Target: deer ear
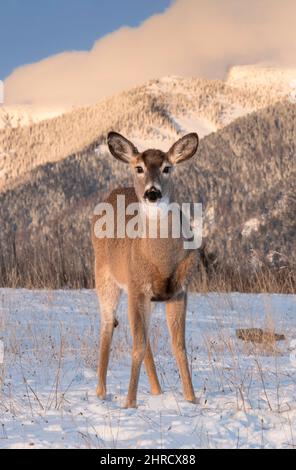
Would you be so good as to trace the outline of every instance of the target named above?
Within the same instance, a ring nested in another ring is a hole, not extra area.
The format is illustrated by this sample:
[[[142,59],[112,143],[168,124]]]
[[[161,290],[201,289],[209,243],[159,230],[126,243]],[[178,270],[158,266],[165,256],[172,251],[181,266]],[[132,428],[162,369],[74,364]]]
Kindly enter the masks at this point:
[[[130,163],[139,153],[136,147],[128,140],[120,134],[115,132],[110,132],[108,135],[108,146],[111,153],[114,157],[121,161],[125,163]]]
[[[168,157],[172,164],[178,164],[191,158],[196,152],[198,147],[199,141],[198,135],[195,133],[191,133],[186,135],[177,141],[171,148],[168,153]]]

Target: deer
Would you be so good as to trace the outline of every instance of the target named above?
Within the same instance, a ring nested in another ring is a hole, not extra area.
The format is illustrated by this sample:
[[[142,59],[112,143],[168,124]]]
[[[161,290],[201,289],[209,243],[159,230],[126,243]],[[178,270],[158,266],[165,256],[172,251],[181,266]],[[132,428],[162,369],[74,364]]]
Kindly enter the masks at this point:
[[[156,237],[152,239],[148,236],[140,238],[100,238],[96,237],[94,227],[100,216],[94,214],[92,222],[92,239],[95,262],[95,288],[98,295],[100,310],[100,329],[97,396],[102,400],[106,400],[106,383],[111,343],[114,330],[118,324],[116,312],[122,290],[126,290],[128,297],[128,316],[132,339],[131,372],[125,408],[136,408],[138,385],[141,367],[143,362],[145,367],[152,395],[160,395],[162,391],[157,374],[149,336],[149,327],[152,302],[165,302],[167,324],[171,339],[172,350],[177,363],[183,387],[184,399],[193,403],[197,403],[189,368],[185,340],[185,330],[188,288],[192,274],[196,268],[196,250],[185,249],[182,239]],[[199,139],[196,133],[187,134],[174,143],[168,152],[155,149],[150,149],[140,152],[132,142],[117,132],[110,132],[107,139],[108,147],[111,155],[124,164],[129,165],[133,178],[133,187],[126,188],[120,187],[112,191],[105,200],[114,208],[116,217],[116,200],[118,195],[125,196],[125,204],[141,202],[147,208],[156,207],[161,202],[167,204],[176,201],[174,182],[174,168],[190,159],[197,153]],[[149,210],[143,214],[149,219]]]

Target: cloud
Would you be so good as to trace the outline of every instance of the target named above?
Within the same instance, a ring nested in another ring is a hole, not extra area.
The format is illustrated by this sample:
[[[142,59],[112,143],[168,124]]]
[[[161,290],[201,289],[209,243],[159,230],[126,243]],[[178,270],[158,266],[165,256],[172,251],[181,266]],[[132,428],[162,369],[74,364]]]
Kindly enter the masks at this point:
[[[91,50],[86,52],[65,52],[31,65],[27,65],[15,70],[5,81],[5,104],[82,105],[96,102],[105,97],[141,83],[149,79],[168,75],[195,76],[210,78],[223,78],[229,66],[233,65],[263,62],[279,65],[295,65],[296,51],[296,34],[295,30],[296,4],[294,0],[248,0],[243,1],[231,0],[177,0],[162,14],[153,16],[136,28],[124,27],[96,42]]]

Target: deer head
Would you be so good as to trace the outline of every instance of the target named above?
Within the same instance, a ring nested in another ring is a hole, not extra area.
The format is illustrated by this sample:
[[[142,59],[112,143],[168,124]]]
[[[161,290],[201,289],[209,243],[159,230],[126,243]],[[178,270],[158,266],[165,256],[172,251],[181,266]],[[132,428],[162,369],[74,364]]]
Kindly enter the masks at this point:
[[[173,170],[175,166],[193,157],[197,150],[199,141],[197,133],[191,133],[181,138],[172,146],[168,152],[154,149],[149,149],[143,152],[139,152],[133,143],[121,135],[115,132],[108,133],[108,146],[111,153],[118,160],[130,165],[133,174],[134,186],[139,201],[145,203],[153,205],[165,201],[171,202],[173,194]]]

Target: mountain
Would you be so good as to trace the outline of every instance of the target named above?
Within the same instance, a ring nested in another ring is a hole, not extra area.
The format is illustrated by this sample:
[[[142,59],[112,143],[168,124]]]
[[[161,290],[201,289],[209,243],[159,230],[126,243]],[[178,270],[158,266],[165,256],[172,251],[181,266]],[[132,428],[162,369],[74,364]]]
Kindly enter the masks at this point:
[[[72,154],[103,143],[107,132],[112,128],[126,134],[141,148],[155,146],[166,150],[181,133],[194,130],[202,137],[224,127],[237,118],[275,103],[279,99],[273,95],[263,95],[255,91],[241,90],[222,81],[214,81],[189,78],[166,77],[162,79],[151,81],[144,85],[110,98],[94,106],[74,110],[63,115],[28,126],[21,126],[11,129],[7,128],[0,131],[0,191],[22,184],[29,177],[31,170],[42,164],[61,160]]]
[[[249,65],[245,66],[236,66],[231,68],[228,74],[226,82],[229,85],[245,91],[259,93],[263,96],[266,95],[272,96],[277,99],[286,98],[295,103],[296,101],[296,68],[284,68],[260,65]]]

